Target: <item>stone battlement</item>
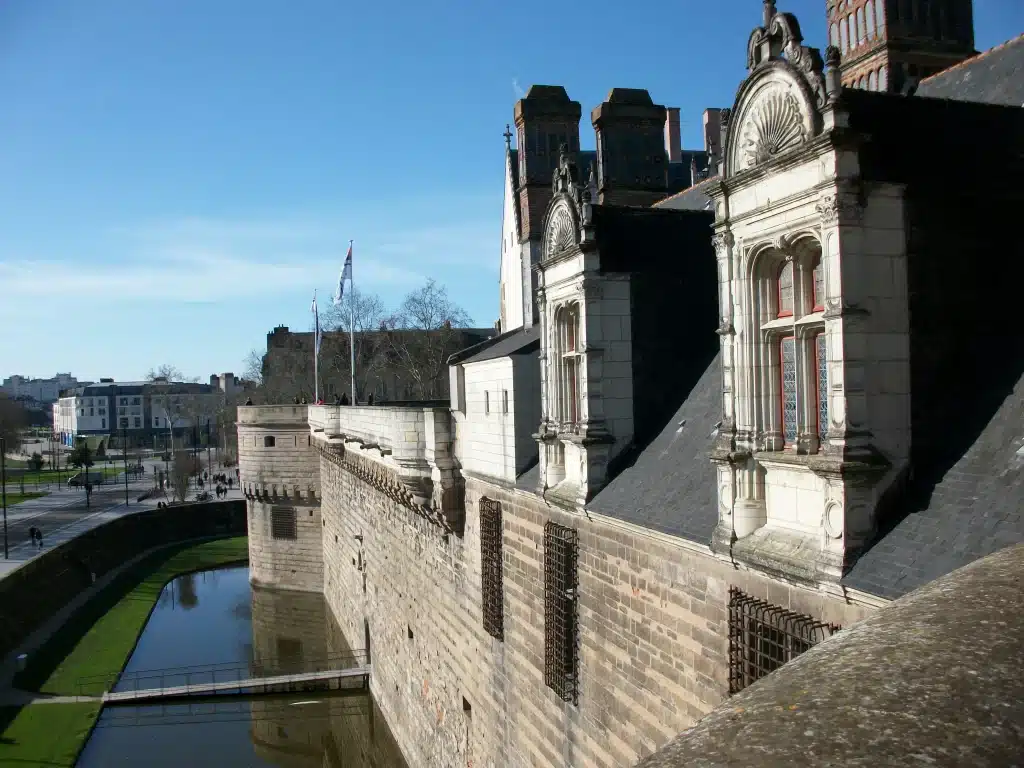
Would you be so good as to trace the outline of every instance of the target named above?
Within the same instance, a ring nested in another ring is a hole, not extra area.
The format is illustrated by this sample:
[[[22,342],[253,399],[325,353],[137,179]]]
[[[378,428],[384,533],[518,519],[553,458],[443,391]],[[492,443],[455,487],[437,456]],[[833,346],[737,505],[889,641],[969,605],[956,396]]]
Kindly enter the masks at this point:
[[[238,406],[238,424],[248,426],[293,425],[297,428],[305,429],[308,422],[308,413],[311,406],[303,405],[261,405],[257,406]]]

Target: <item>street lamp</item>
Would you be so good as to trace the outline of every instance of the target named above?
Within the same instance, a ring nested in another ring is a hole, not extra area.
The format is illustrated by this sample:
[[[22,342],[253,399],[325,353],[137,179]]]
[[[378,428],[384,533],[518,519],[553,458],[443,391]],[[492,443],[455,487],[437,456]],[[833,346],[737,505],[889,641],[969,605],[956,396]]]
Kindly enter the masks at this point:
[[[8,559],[9,555],[8,542],[7,511],[6,492],[6,465],[5,461],[6,447],[6,439],[0,436],[0,484],[2,497],[4,536],[4,560]]]
[[[129,505],[128,475],[127,464],[127,426],[125,423],[122,427],[123,444],[122,448],[125,477],[125,485],[126,509]]]

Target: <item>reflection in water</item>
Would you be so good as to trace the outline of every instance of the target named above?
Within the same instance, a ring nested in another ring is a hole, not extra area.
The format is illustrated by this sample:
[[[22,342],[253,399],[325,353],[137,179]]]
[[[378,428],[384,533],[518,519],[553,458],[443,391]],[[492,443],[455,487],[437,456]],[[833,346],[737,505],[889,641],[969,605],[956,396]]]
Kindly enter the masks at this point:
[[[361,690],[341,693],[308,693],[186,702],[170,705],[105,709],[78,762],[79,768],[114,765],[166,767],[174,766],[287,766],[291,768],[323,768],[336,766],[404,768],[405,764],[384,719],[370,696]],[[299,671],[330,659],[334,665],[351,664],[350,650],[320,595],[250,588],[247,568],[234,568],[195,574],[191,580],[177,579],[165,588],[125,672],[226,662],[237,663],[252,674]]]

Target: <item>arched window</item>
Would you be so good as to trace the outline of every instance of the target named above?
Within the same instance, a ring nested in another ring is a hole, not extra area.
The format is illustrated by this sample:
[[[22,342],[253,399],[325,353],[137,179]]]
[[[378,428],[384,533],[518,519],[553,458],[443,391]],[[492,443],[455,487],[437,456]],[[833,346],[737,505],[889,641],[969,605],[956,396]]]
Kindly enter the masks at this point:
[[[839,47],[840,43],[839,37],[838,24],[834,22],[830,26],[829,36],[830,40],[830,44],[836,47]]]
[[[581,373],[582,358],[580,339],[580,305],[575,303],[560,309],[556,317],[557,347],[559,417],[562,424],[576,425],[580,420]]]
[[[866,32],[863,8],[860,8],[855,11],[856,42],[857,46],[863,43],[865,39]]]
[[[868,89],[872,91],[877,91],[877,76],[875,71],[871,71],[869,74],[868,83]]]
[[[865,6],[865,17],[867,29],[867,36],[868,40],[874,39],[876,31],[876,22],[875,15],[874,0],[869,0]]]
[[[883,67],[878,70],[878,90],[883,92],[887,91],[887,70]]]
[[[788,317],[793,315],[794,309],[794,274],[792,261],[787,261],[782,267],[779,273],[778,280],[778,317]]]
[[[849,49],[848,42],[848,34],[849,28],[848,17],[844,17],[840,22],[840,46],[842,53],[846,53]]]
[[[275,436],[264,436],[264,447],[275,447],[276,441]]]
[[[884,0],[878,0],[875,6],[875,10],[877,34],[880,37],[884,36],[886,26],[885,9],[885,4]]]

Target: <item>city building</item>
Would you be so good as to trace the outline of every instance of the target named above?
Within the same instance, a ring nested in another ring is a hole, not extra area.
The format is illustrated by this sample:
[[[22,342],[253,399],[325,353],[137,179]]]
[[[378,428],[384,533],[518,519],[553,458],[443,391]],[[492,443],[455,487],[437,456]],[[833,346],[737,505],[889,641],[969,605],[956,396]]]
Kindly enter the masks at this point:
[[[238,431],[241,483],[249,503],[250,561],[255,582],[323,593],[349,644],[372,653],[371,689],[409,765],[633,766],[754,682],[894,600],[1024,538],[1024,346],[1016,315],[1024,262],[1011,232],[992,223],[1011,220],[1024,202],[1024,37],[959,62],[909,88],[850,88],[839,47],[820,52],[804,45],[798,20],[766,0],[760,23],[729,52],[748,66],[730,107],[717,113],[718,142],[710,146],[707,178],[673,195],[652,199],[661,180],[659,108],[645,91],[616,89],[590,114],[598,145],[595,173],[579,166],[578,105],[558,86],[534,87],[515,107],[519,175],[505,181],[523,224],[513,233],[522,269],[505,266],[510,243],[502,239],[502,333],[449,358],[450,402],[377,406],[299,405],[240,408]],[[984,763],[982,743],[964,743],[963,763]],[[922,49],[946,27],[925,26],[914,37]],[[950,184],[949,157],[970,157]],[[644,146],[649,152],[614,152],[615,146]]]
[[[53,377],[44,379],[13,375],[4,379],[0,390],[15,399],[27,401],[34,406],[48,405],[56,401],[63,390],[90,383],[91,382],[79,382],[75,377],[68,373],[58,373]]]
[[[230,397],[237,395],[247,389],[247,383],[242,379],[236,378],[234,374],[229,372],[218,374],[212,374],[209,379],[210,387],[216,390],[220,390],[225,396]]]
[[[99,383],[82,386],[66,391],[53,406],[53,431],[63,445],[73,446],[78,439],[87,439],[93,448],[119,446],[126,442],[130,446],[164,450],[175,441],[183,440],[190,446],[197,440],[204,441],[224,401],[223,391],[210,385],[190,382],[172,382],[158,378],[152,381],[116,382],[111,379],[101,379]]]

